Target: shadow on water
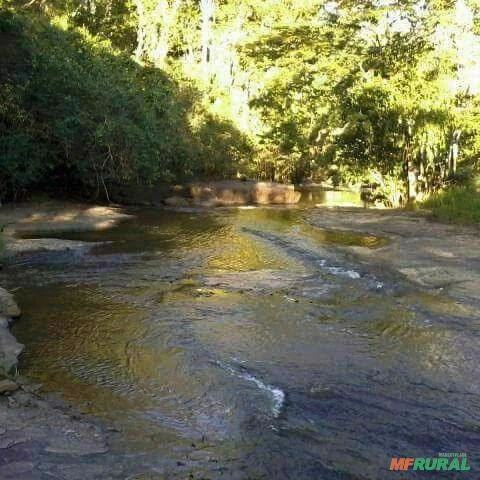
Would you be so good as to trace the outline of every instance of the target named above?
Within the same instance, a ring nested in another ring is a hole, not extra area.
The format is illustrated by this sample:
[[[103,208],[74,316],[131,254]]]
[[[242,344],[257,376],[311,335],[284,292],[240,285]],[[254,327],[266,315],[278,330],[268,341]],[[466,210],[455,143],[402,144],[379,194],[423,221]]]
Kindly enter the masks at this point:
[[[116,448],[129,452],[133,467],[138,459],[165,470],[168,478],[225,478],[366,479],[387,478],[391,456],[433,456],[440,452],[466,452],[473,455],[480,442],[480,390],[474,379],[480,374],[477,360],[480,314],[432,294],[418,291],[386,273],[376,274],[342,255],[336,244],[352,244],[350,234],[319,231],[308,224],[308,211],[297,209],[227,209],[211,212],[176,212],[140,211],[135,219],[106,232],[64,235],[68,238],[107,242],[82,255],[32,257],[26,265],[8,267],[8,283],[19,288],[17,296],[25,312],[14,332],[28,347],[20,369],[54,391],[59,391],[91,413],[105,417],[124,431]],[[382,244],[380,239],[355,237],[358,244],[374,248]],[[469,457],[472,468],[478,468],[475,457]],[[437,478],[452,478],[438,471]]]
[[[224,208],[214,211],[195,209],[191,211],[176,211],[172,214],[172,210],[131,210],[136,216],[111,229],[91,231],[33,232],[23,231],[19,238],[29,239],[42,238],[54,238],[92,242],[113,242],[114,246],[96,249],[97,253],[102,251],[111,252],[112,248],[121,251],[131,250],[138,251],[142,246],[144,251],[163,249],[176,249],[184,244],[190,246],[192,242],[191,234],[194,230],[196,242],[209,237],[216,229],[219,235],[231,233],[232,226],[223,222],[223,215],[236,217],[239,224],[250,226],[264,222],[274,223],[277,230],[287,233],[300,230],[320,243],[348,246],[362,246],[370,248],[380,247],[387,243],[387,239],[377,236],[342,230],[331,230],[314,227],[303,221],[304,211],[293,208],[274,207],[266,208],[249,207],[245,208]],[[232,234],[232,241],[236,240]]]

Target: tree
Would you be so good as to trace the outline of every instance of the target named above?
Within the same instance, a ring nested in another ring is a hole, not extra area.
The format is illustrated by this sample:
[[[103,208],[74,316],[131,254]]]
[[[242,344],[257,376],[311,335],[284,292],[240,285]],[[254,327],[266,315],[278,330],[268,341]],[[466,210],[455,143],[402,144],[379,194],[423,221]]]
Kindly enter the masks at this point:
[[[138,21],[137,32],[137,43],[135,55],[138,60],[146,60],[151,61],[156,67],[164,67],[171,45],[172,37],[182,0],[135,0]]]

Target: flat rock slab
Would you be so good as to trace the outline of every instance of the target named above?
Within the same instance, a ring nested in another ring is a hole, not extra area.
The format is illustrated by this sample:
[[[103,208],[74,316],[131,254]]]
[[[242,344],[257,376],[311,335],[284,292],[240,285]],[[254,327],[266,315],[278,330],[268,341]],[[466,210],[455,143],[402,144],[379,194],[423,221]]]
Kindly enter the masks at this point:
[[[96,479],[101,480],[109,478],[140,478],[138,477],[126,477],[121,466],[113,464],[103,464],[101,465],[89,463],[71,463],[73,464],[61,465],[52,464],[48,466],[42,466],[42,470],[56,475],[54,478],[64,478],[70,480],[85,480]]]
[[[115,207],[95,206],[70,202],[52,201],[38,203],[28,203],[16,205],[2,206],[0,210],[0,227],[4,226],[7,256],[11,256],[39,251],[65,251],[84,248],[90,248],[95,243],[49,238],[39,238],[31,239],[18,237],[30,235],[35,236],[43,234],[50,236],[56,233],[101,230],[110,228],[131,217],[120,208]]]
[[[226,273],[210,276],[204,279],[205,286],[214,290],[202,289],[197,289],[199,295],[210,296],[216,293],[215,288],[224,291],[239,292],[247,294],[258,295],[262,296],[276,294],[281,295],[284,301],[296,303],[301,299],[311,300],[325,297],[333,293],[338,287],[338,285],[322,282],[320,282],[317,275],[297,274],[289,272],[277,270],[260,270],[256,271]]]
[[[55,478],[67,480],[78,479],[124,479],[128,477],[128,460],[120,454],[112,454],[109,445],[109,436],[101,426],[91,423],[71,410],[65,410],[53,407],[49,400],[27,392],[24,389],[27,384],[22,384],[20,389],[7,398],[0,396],[0,480],[41,479]]]
[[[89,250],[94,247],[101,244],[101,242],[88,242],[73,240],[49,238],[44,239],[40,238],[27,239],[9,238],[7,245],[8,254],[12,256],[15,255],[21,255],[40,252],[61,252]]]
[[[82,456],[96,454],[103,454],[109,451],[107,444],[98,435],[98,438],[89,438],[74,430],[71,430],[62,432],[62,435],[56,435],[48,439],[48,444],[45,449],[46,452],[61,454],[66,454]]]
[[[53,232],[95,230],[109,228],[120,221],[130,217],[119,208],[115,207],[95,206],[70,202],[49,201],[40,203],[28,203],[16,205],[3,206],[0,210],[0,225],[5,225],[5,234],[9,235],[20,232]]]
[[[298,282],[307,279],[308,275],[296,275],[289,272],[278,270],[266,270],[262,270],[243,272],[223,273],[205,278],[204,284],[209,287],[214,287],[235,290],[251,291],[261,293],[270,292],[294,286]]]
[[[343,247],[371,263],[392,268],[406,277],[411,281],[426,288],[446,290],[452,297],[460,300],[478,303],[480,299],[480,237],[478,227],[445,224],[429,220],[424,214],[412,213],[402,211],[330,208],[320,208],[310,214],[311,223],[320,228],[340,229],[387,237],[392,240],[388,245],[375,249],[369,249],[361,247]]]

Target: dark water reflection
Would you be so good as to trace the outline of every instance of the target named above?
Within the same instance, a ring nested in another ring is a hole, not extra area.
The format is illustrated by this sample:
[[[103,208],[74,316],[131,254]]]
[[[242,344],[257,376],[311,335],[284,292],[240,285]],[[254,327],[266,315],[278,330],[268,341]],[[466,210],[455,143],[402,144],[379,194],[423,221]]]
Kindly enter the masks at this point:
[[[110,242],[95,247],[91,253],[41,254],[9,267],[7,282],[16,292],[25,313],[14,332],[28,347],[21,371],[122,428],[124,434],[117,448],[132,454],[132,466],[147,454],[151,467],[165,472],[167,478],[228,478],[357,479],[416,478],[414,472],[405,477],[387,472],[391,456],[433,456],[440,452],[468,452],[472,479],[479,467],[476,457],[480,443],[479,312],[472,307],[417,290],[386,272],[374,272],[339,253],[335,244],[382,245],[381,238],[318,230],[309,224],[308,209],[226,209],[213,212],[179,212],[139,211],[135,219],[107,232],[64,235],[69,238]],[[434,474],[439,478],[453,478],[451,472]]]

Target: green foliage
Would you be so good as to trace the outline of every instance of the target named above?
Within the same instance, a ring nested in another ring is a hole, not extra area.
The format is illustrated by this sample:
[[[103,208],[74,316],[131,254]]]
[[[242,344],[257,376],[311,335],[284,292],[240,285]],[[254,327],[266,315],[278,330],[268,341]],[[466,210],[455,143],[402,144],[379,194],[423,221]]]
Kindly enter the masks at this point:
[[[407,160],[420,171],[419,186],[427,190],[437,187],[456,169],[449,161],[454,132],[462,132],[462,155],[457,159],[461,162],[475,162],[480,152],[478,140],[478,98],[466,84],[466,74],[479,62],[472,57],[480,45],[480,38],[472,34],[471,25],[457,23],[454,5],[443,2],[431,2],[423,14],[415,3],[406,1],[394,6],[379,7],[375,2],[342,2],[335,13],[305,15],[292,26],[280,26],[242,46],[240,52],[248,69],[260,68],[259,79],[261,87],[251,102],[252,108],[259,112],[266,127],[261,139],[271,151],[276,147],[289,158],[290,163],[303,168],[303,176],[324,176],[332,166],[340,167],[343,176],[358,180],[371,170],[384,177],[398,176],[397,183],[406,183],[406,168]],[[457,48],[459,38],[470,45],[471,57]]]
[[[472,188],[464,187],[453,187],[434,194],[422,204],[427,208],[431,209],[435,217],[449,222],[460,223],[480,223],[480,192]]]
[[[0,15],[0,145],[3,162],[0,166],[0,196],[14,196],[34,186],[73,189],[92,195],[107,192],[110,183],[154,183],[198,176],[221,178],[242,174],[271,180],[299,182],[309,177],[337,183],[376,182],[386,204],[395,205],[413,189],[406,172],[416,171],[418,189],[425,193],[436,191],[463,170],[474,173],[480,168],[480,39],[476,17],[479,9],[478,1],[428,1],[423,8],[417,0],[390,2],[367,1],[279,0],[81,0],[28,2],[0,0],[3,9]]]
[[[69,0],[65,1],[56,1],[52,3],[58,11],[67,14],[69,21],[73,26],[87,29],[91,35],[97,36],[103,39],[108,39],[114,46],[126,51],[131,51],[135,48],[136,36],[136,12],[133,2],[121,0],[89,1],[81,0]]]
[[[4,9],[0,14],[0,33],[11,56],[2,62],[2,69],[6,71],[1,80],[0,145],[2,160],[0,167],[0,197],[14,197],[32,186],[70,192],[74,190],[89,195],[108,194],[108,185],[114,183],[135,183],[148,184],[199,175],[224,176],[233,172],[237,163],[250,154],[250,146],[232,125],[218,120],[199,107],[199,93],[188,83],[153,67],[141,66],[111,46],[110,42],[92,36],[86,31],[64,29],[40,16],[26,17]],[[200,132],[193,131],[192,119],[204,125]]]

